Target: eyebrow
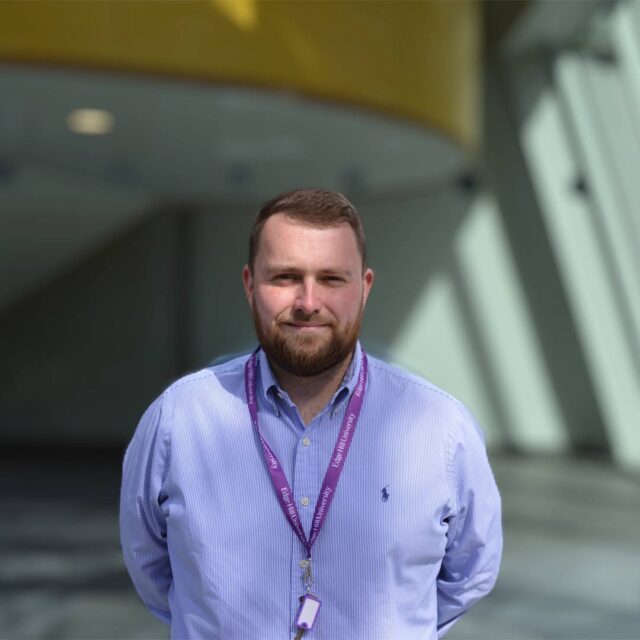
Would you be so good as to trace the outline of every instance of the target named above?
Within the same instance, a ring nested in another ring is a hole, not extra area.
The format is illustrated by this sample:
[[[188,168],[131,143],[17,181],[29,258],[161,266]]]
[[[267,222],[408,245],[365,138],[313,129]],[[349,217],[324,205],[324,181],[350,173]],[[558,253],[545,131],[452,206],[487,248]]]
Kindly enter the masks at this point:
[[[298,273],[305,271],[298,267],[282,264],[284,265],[276,265],[266,268],[267,274],[271,275],[277,273],[287,272]],[[318,273],[322,275],[336,275],[348,278],[352,277],[352,273],[350,270],[334,269],[329,268],[327,269],[320,269]]]

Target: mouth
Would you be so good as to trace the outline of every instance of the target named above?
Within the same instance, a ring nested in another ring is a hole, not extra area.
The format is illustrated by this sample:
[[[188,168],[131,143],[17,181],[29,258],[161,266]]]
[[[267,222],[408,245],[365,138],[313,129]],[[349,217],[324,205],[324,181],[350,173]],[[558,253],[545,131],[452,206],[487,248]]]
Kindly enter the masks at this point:
[[[289,329],[296,331],[303,332],[313,332],[322,330],[329,327],[329,325],[324,323],[306,323],[290,322],[286,322],[282,324]]]

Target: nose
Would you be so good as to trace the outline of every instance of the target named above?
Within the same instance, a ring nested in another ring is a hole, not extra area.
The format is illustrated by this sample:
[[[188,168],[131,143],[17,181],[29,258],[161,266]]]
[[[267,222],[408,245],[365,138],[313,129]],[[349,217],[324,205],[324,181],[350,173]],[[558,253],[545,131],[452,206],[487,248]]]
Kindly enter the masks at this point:
[[[302,280],[297,288],[296,295],[293,305],[293,312],[308,317],[320,312],[321,304],[318,294],[318,290],[315,281],[309,277]]]

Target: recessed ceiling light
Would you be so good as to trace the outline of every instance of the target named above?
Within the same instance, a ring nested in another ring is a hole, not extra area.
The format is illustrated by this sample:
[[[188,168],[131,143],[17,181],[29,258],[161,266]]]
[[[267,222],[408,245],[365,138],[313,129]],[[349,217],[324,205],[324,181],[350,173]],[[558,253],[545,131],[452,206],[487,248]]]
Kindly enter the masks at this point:
[[[115,120],[112,114],[107,110],[82,108],[71,111],[67,117],[67,124],[70,130],[75,133],[85,135],[105,135],[111,132],[115,125]]]

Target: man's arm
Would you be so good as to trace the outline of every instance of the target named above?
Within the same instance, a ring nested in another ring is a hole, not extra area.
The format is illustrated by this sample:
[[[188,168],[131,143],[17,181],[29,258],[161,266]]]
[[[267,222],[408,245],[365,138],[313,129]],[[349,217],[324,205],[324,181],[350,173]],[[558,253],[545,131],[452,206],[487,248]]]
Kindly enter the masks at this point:
[[[168,593],[172,580],[172,575],[167,546],[165,518],[161,506],[164,499],[163,486],[169,463],[169,438],[163,427],[163,395],[151,405],[141,419],[124,458],[120,506],[120,533],[125,562],[131,578],[140,597],[152,614],[168,625],[172,620],[168,602]]]
[[[461,415],[449,452],[449,473],[454,504],[453,515],[448,519],[449,527],[447,547],[437,582],[438,612],[438,638],[442,637],[468,609],[491,590],[497,578],[502,549],[501,508],[499,494],[487,459],[482,432],[469,412],[461,408]]]

